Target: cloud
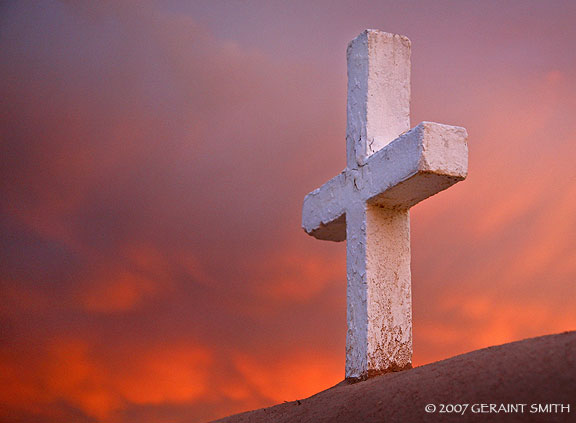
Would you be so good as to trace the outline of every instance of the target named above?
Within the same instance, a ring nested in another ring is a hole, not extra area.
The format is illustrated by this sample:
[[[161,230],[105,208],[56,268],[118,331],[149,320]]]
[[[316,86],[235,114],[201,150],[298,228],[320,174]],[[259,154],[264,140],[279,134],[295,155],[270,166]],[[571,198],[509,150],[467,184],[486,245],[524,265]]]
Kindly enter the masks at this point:
[[[311,256],[298,250],[297,246],[290,246],[263,256],[259,255],[245,263],[246,272],[251,275],[251,283],[255,286],[256,294],[263,295],[263,300],[286,305],[292,302],[303,302],[310,301],[325,289],[326,285],[342,279],[343,266],[340,257],[332,256],[326,254]]]
[[[191,19],[144,4],[134,9],[127,3],[97,5],[50,2],[37,6],[11,5],[2,23],[8,45],[2,50],[3,100],[2,128],[6,161],[2,173],[2,225],[11,234],[4,246],[6,265],[0,288],[11,300],[1,316],[13,325],[5,346],[4,401],[9,416],[21,415],[23,419],[72,419],[115,421],[139,407],[194,406],[201,400],[219,410],[227,409],[222,402],[233,401],[230,412],[271,400],[230,363],[223,366],[230,371],[212,383],[207,375],[215,370],[214,353],[225,363],[230,348],[250,357],[250,337],[234,346],[217,334],[233,329],[234,310],[251,311],[254,295],[278,306],[288,297],[298,302],[314,297],[334,278],[330,257],[311,258],[302,270],[296,261],[306,258],[290,249],[269,254],[270,244],[292,231],[277,223],[285,218],[299,233],[296,201],[277,201],[274,191],[300,192],[293,182],[306,182],[306,172],[299,172],[298,138],[323,134],[324,112],[302,110],[300,100],[311,87],[313,70],[303,63],[287,66],[230,42],[218,41]],[[237,321],[244,334],[250,334],[250,318]],[[308,280],[305,290],[297,288],[296,279]],[[202,343],[186,341],[196,335],[206,336]],[[257,264],[269,262],[270,275]],[[311,364],[303,363],[309,374],[314,374]],[[291,181],[285,180],[286,171],[294,174]],[[281,321],[286,311],[274,318]]]
[[[273,359],[267,354],[259,357],[255,354],[249,355],[239,355],[234,358],[235,365],[248,384],[255,387],[258,391],[272,403],[279,403],[285,401],[292,401],[310,396],[332,386],[342,380],[342,358],[332,352],[311,350],[303,348],[299,351],[283,354]]]
[[[137,350],[125,350],[103,353],[103,348],[78,339],[51,339],[37,351],[42,353],[42,360],[28,360],[28,366],[23,366],[15,356],[15,351],[3,351],[4,360],[2,381],[3,401],[7,411],[22,409],[43,414],[47,411],[57,410],[65,403],[87,416],[99,420],[114,421],[119,411],[133,404],[174,404],[195,402],[204,395],[208,384],[212,355],[206,348],[193,343],[181,343],[150,346]]]

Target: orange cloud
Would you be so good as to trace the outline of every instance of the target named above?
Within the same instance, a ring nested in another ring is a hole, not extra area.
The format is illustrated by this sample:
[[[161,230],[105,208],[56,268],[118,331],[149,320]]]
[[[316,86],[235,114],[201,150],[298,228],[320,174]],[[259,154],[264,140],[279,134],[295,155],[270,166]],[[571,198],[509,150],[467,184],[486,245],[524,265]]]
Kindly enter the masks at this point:
[[[119,391],[125,399],[133,403],[140,404],[187,403],[197,400],[207,393],[211,366],[214,365],[212,355],[206,348],[183,343],[174,345],[163,345],[134,355],[134,361],[127,366],[128,369],[124,378],[120,377],[116,384]]]
[[[263,256],[257,256],[252,260],[246,263],[247,270],[251,276],[252,283],[257,287],[260,294],[271,300],[284,302],[304,302],[309,301],[319,294],[329,283],[342,280],[345,276],[345,266],[340,257],[330,256],[326,254],[320,255],[305,254],[295,246],[280,251],[268,253]]]
[[[234,357],[235,366],[249,385],[257,389],[262,396],[269,399],[271,404],[286,401],[292,401],[310,396],[334,385],[343,379],[343,359],[338,353],[319,350],[297,349],[287,354],[275,355],[273,359],[268,355],[243,355],[239,354]]]
[[[100,278],[90,283],[89,287],[83,287],[80,296],[80,300],[86,310],[100,312],[118,312],[127,311],[144,304],[148,299],[153,298],[160,289],[161,282],[136,273],[120,269],[109,272],[103,272]]]
[[[117,352],[110,356],[104,356],[97,346],[84,341],[69,339],[52,340],[38,351],[42,356],[24,364],[16,355],[4,352],[2,362],[1,391],[4,404],[10,407],[34,410],[43,415],[61,400],[99,421],[117,421],[120,412],[133,404],[177,404],[194,402],[206,394],[209,381],[209,370],[212,364],[212,356],[209,350],[196,344],[180,343]]]

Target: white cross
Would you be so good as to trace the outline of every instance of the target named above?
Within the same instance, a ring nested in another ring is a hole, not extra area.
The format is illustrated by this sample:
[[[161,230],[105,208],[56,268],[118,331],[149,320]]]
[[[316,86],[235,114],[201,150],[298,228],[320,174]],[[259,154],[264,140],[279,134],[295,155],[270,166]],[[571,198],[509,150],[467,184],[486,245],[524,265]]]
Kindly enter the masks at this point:
[[[467,131],[463,128],[424,121],[410,131],[410,42],[408,38],[375,30],[366,30],[350,43],[347,50],[348,86],[346,143],[347,147],[347,167],[338,175],[305,197],[303,208],[303,227],[308,234],[322,240],[347,241],[347,302],[346,379],[356,380],[387,372],[410,368],[412,359],[412,331],[409,208],[421,201],[466,178],[468,161]]]

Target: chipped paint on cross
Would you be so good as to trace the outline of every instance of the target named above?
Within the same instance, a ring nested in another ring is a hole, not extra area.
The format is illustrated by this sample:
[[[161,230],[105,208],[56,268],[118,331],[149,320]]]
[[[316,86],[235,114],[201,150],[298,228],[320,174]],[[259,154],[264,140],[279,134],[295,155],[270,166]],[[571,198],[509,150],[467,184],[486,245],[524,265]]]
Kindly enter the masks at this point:
[[[419,202],[466,178],[468,162],[467,133],[464,128],[423,121],[410,131],[410,41],[406,37],[375,30],[366,30],[350,43],[347,50],[348,74],[347,128],[346,137],[347,167],[338,175],[305,197],[303,208],[303,227],[308,234],[322,240],[347,241],[347,300],[346,379],[358,380],[382,373],[410,368],[412,359],[412,328],[409,209]]]

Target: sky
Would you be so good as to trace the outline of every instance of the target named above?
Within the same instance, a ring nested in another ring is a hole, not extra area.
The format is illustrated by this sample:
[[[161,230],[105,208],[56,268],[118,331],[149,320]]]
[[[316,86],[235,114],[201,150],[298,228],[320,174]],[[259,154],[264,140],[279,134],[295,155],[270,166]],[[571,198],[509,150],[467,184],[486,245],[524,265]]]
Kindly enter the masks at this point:
[[[366,27],[407,35],[412,41],[412,126],[426,120],[467,127],[469,135],[469,179],[417,205],[411,213],[414,365],[422,365],[487,346],[576,329],[576,119],[576,3],[567,1],[216,1],[152,0],[84,1],[58,0],[28,1],[7,0],[0,3],[0,298],[0,420],[18,423],[83,422],[202,422],[234,413],[309,396],[344,379],[346,317],[345,243],[318,242],[300,228],[303,197],[345,167],[346,45]]]

